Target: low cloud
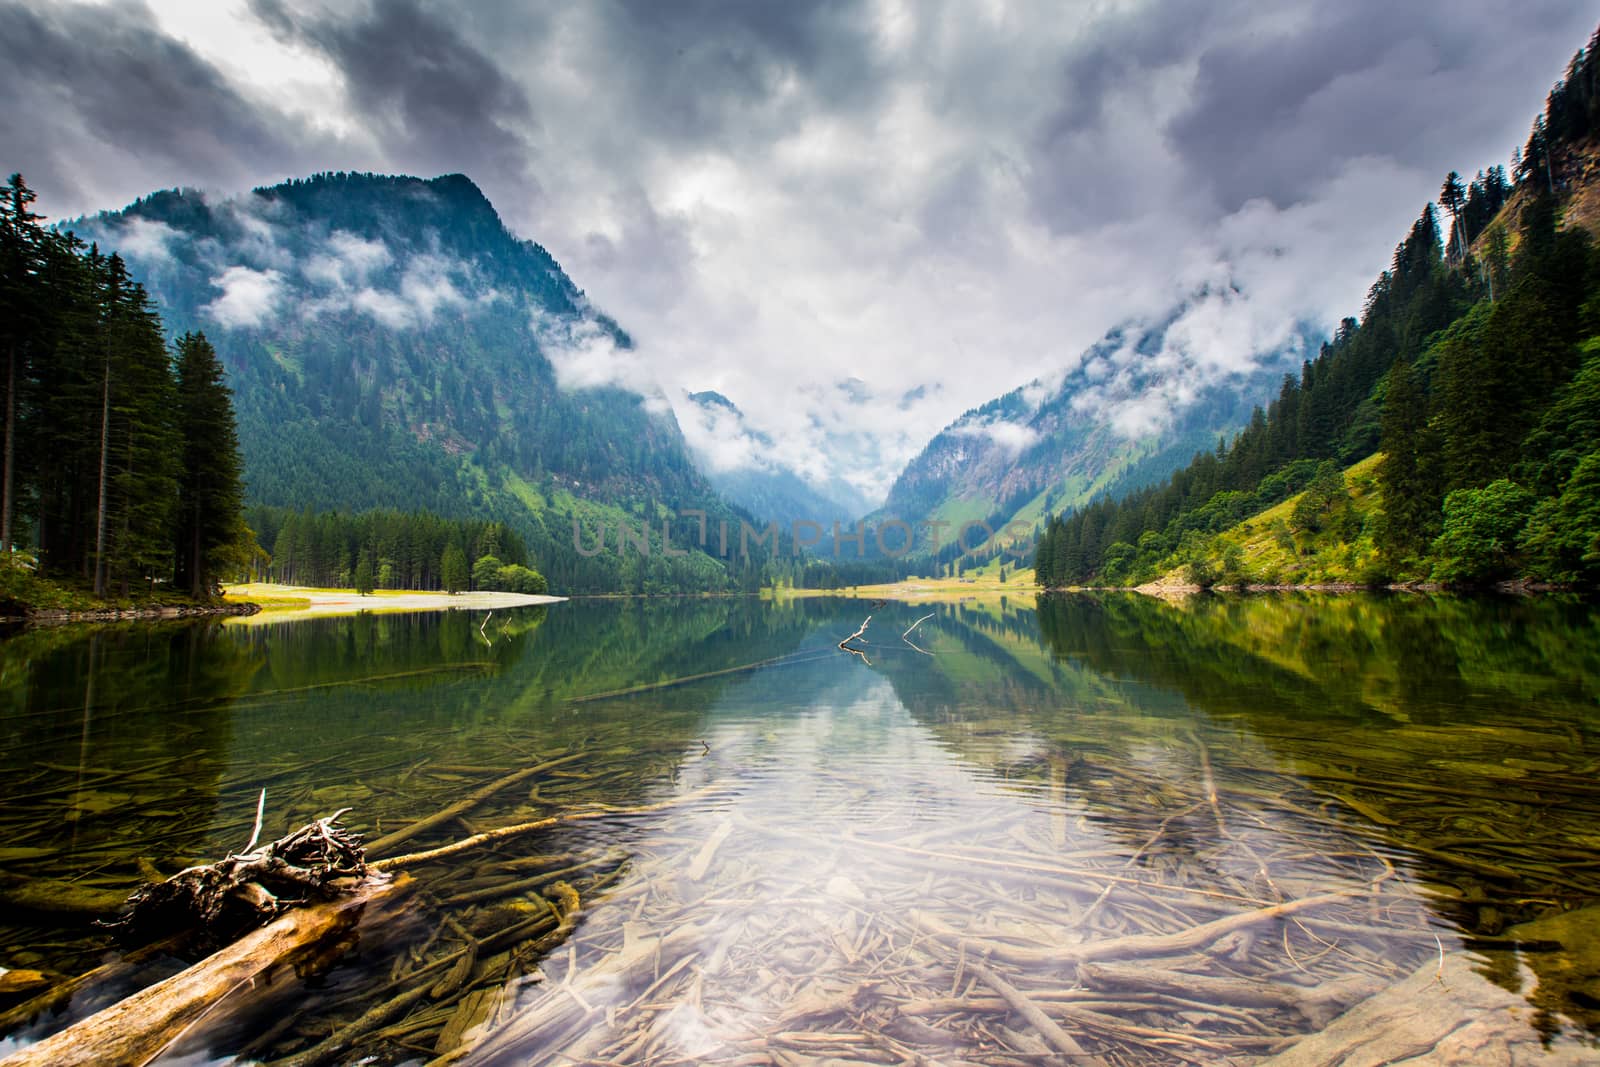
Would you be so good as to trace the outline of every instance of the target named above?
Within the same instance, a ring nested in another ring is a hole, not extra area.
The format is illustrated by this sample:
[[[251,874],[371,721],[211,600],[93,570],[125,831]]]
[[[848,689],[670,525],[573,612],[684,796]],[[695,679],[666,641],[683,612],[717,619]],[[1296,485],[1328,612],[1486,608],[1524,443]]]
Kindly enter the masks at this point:
[[[1210,389],[1244,389],[1248,379],[1263,371],[1293,371],[1307,355],[1306,324],[1295,320],[1285,305],[1253,297],[1229,284],[1221,284],[1190,299],[1176,316],[1160,324],[1129,325],[1123,345],[1098,352],[1083,364],[1080,375],[1087,384],[1074,392],[1073,410],[1107,422],[1123,437],[1136,438],[1159,432]]]
[[[396,280],[390,267],[400,258],[381,240],[364,238],[336,229],[315,253],[307,257],[301,269],[304,284],[312,291],[301,304],[301,315],[308,319],[349,309],[361,313],[392,329],[407,329],[431,325],[440,312],[497,300],[499,294],[477,282],[477,272],[470,264],[435,252],[403,255],[405,266]]]
[[[365,288],[348,295],[348,305],[355,310],[366,314],[382,325],[394,329],[404,329],[414,325],[416,318],[415,309],[395,293]],[[320,309],[325,311],[329,305],[321,303]]]
[[[440,309],[465,306],[470,302],[452,279],[452,274],[466,275],[471,271],[468,266],[441,256],[417,256],[409,262],[400,283],[400,294],[414,308],[421,322],[431,322]]]
[[[130,258],[152,265],[164,264],[172,260],[170,245],[180,236],[177,231],[163,222],[136,217],[128,220],[116,233],[117,250],[126,259]]]
[[[615,386],[629,389],[647,397],[658,395],[660,391],[653,371],[642,359],[636,350],[622,347],[612,334],[591,318],[559,318],[535,310],[530,319],[530,329],[542,353],[551,361],[560,387],[571,390]]]
[[[307,257],[301,269],[306,278],[315,283],[332,288],[345,288],[362,284],[375,272],[388,266],[394,258],[382,240],[366,239],[342,230],[334,230],[330,235],[323,251]]]
[[[951,427],[951,432],[958,436],[987,438],[1008,455],[1015,456],[1038,440],[1039,435],[1034,429],[1023,424],[1000,418],[984,418],[961,421]]]
[[[238,197],[227,200],[222,214],[232,222],[236,232],[227,244],[227,253],[230,257],[260,268],[269,268],[287,272],[295,267],[294,255],[280,243],[280,224],[272,217],[276,209],[270,202],[264,203],[252,197]]]
[[[714,472],[727,472],[737,470],[770,470],[774,467],[770,442],[764,442],[749,431],[740,413],[722,405],[697,403],[688,399],[676,407],[677,420],[692,451]]]
[[[258,326],[276,313],[284,285],[284,277],[277,269],[260,271],[244,266],[230,266],[212,284],[223,293],[201,309],[220,325],[230,329]]]

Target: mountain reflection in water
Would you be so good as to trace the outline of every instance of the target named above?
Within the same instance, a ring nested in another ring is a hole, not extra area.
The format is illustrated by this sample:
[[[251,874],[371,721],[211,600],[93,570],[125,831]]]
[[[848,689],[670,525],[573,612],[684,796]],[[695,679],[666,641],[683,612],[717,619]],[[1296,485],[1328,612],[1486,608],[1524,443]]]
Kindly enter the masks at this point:
[[[269,836],[350,805],[347,821],[375,841],[530,765],[554,763],[385,853],[421,850],[491,828],[582,810],[597,816],[418,867],[405,904],[366,916],[357,942],[228,1001],[166,1053],[173,1062],[919,1062],[1255,1063],[1292,1048],[1308,1063],[1353,1049],[1481,1063],[1487,1049],[1574,1063],[1593,1056],[1600,1027],[1600,790],[1595,742],[1600,646],[1594,609],[1564,600],[1477,601],[1412,597],[1208,597],[1174,605],[1129,595],[869,607],[847,600],[582,601],[490,619],[458,613],[328,619],[240,628],[206,624],[24,632],[0,646],[0,894],[13,904],[53,881],[114,898],[154,868],[164,874],[242,846],[265,787]],[[0,967],[64,975],[88,971],[106,959],[107,940],[74,917],[11,906],[0,923]],[[9,1022],[2,1051],[36,1039],[182,964],[161,955],[53,1011]],[[833,647],[872,611],[863,660]]]

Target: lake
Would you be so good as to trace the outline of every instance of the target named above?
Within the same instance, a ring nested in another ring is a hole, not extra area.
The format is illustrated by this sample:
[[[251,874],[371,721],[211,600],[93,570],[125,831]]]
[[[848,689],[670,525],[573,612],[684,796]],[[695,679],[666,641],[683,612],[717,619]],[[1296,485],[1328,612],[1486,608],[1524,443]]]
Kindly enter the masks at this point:
[[[343,824],[366,835],[372,859],[419,852],[501,827],[579,815],[407,867],[392,895],[334,938],[231,997],[164,1052],[165,1063],[1211,1064],[1370,1061],[1586,1063],[1600,1055],[1600,609],[1566,598],[1473,600],[1416,596],[1209,596],[1175,604],[1131,595],[990,598],[929,605],[826,599],[592,600],[508,612],[366,615],[287,622],[149,624],[30,630],[0,642],[0,964],[53,981],[119,962],[65,1005],[20,1013],[13,994],[0,1053],[11,1052],[185,966],[183,948],[127,955],[87,917],[141,882],[245,848],[265,789],[264,839],[346,808]],[[872,615],[856,654],[836,647]]]

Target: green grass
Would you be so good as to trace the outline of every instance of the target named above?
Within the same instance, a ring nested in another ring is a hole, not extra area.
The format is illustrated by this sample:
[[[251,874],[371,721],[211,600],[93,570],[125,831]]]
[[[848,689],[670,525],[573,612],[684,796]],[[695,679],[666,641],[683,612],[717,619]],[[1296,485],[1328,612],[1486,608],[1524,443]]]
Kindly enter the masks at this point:
[[[224,599],[231,603],[253,603],[263,612],[292,611],[304,610],[311,607],[310,599],[295,597],[254,596],[243,596],[227,595]]]
[[[1374,454],[1343,471],[1350,504],[1361,532],[1348,542],[1332,529],[1315,532],[1293,530],[1293,510],[1304,494],[1298,494],[1214,536],[1205,546],[1202,559],[1217,572],[1224,570],[1224,559],[1230,548],[1238,549],[1243,578],[1250,584],[1339,584],[1364,582],[1376,567],[1376,549],[1371,538],[1371,519],[1382,503],[1376,476],[1381,454]],[[1161,584],[1181,584],[1187,581],[1186,562],[1173,557],[1162,564]]]
[[[999,582],[997,568],[986,574],[972,572],[970,581],[954,578],[912,577],[900,582],[833,589],[798,589],[787,587],[763,589],[763,595],[782,600],[795,597],[840,597],[870,599],[909,599],[946,601],[977,597],[991,597],[1005,595],[1031,595],[1038,592],[1033,571],[1025,568],[1013,574],[1009,570],[1005,583]]]
[[[954,498],[943,501],[929,517],[929,521],[941,521],[951,524],[942,534],[945,544],[953,539],[963,523],[984,521],[993,511],[996,503],[986,498],[967,499]]]

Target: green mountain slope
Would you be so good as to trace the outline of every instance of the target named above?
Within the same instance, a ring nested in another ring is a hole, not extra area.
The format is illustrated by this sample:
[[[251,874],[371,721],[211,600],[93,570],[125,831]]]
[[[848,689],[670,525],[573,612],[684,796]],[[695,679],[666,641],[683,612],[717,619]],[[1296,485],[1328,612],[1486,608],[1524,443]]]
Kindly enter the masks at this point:
[[[626,521],[652,523],[658,544],[664,510],[703,509],[718,519],[738,519],[695,469],[666,401],[605,383],[632,344],[626,333],[593,306],[542,247],[511,235],[477,187],[461,174],[431,179],[328,173],[223,200],[188,190],[157,193],[119,211],[67,224],[85,238],[121,250],[163,308],[172,330],[204,329],[222,356],[235,395],[250,503],[312,509],[424,508],[448,516],[504,519],[523,535],[540,567],[561,592],[666,586],[721,589],[743,578],[709,558],[624,560],[613,550],[589,559],[574,550],[574,520],[592,546],[599,525]],[[687,523],[672,536],[682,546],[699,524]]]
[[[1600,582],[1600,327],[1600,255],[1593,244],[1600,173],[1600,39],[1600,32],[1571,62],[1508,175],[1494,166],[1467,183],[1452,171],[1441,188],[1438,209],[1428,204],[1370,290],[1360,320],[1347,318],[1335,338],[1226,449],[1199,457],[1164,485],[1089,506],[1049,524],[1039,545],[1036,568],[1041,585],[1134,584],[1152,579],[1176,558],[1195,564],[1199,579],[1214,577],[1216,536],[1264,509],[1310,489],[1338,530],[1343,570],[1369,581],[1419,578],[1471,585],[1519,576],[1569,583]],[[1372,468],[1382,503],[1363,516],[1345,504],[1337,470],[1381,449],[1384,458]]]
[[[1239,294],[1203,292],[1152,324],[1127,323],[1112,330],[1081,356],[1073,370],[1052,383],[1037,380],[967,412],[935,437],[898,477],[883,507],[867,518],[870,525],[902,521],[914,527],[942,521],[942,549],[931,563],[947,567],[961,552],[955,537],[964,523],[983,522],[998,531],[1013,522],[1033,529],[1046,515],[1157,482],[1247,423],[1253,403],[1269,394],[1287,371],[1298,367],[1312,345],[1307,330],[1298,331],[1275,349],[1231,354],[1237,370],[1220,371],[1187,345],[1181,325],[1187,317],[1232,302]],[[963,558],[961,566],[970,570],[994,561],[994,549]],[[925,560],[933,550],[931,532],[921,532],[914,556]],[[968,546],[985,540],[982,528],[971,529]],[[899,536],[885,536],[886,543],[899,545]]]
[[[1377,453],[1341,472],[1331,464],[1320,470],[1311,487],[1211,537],[1196,538],[1157,564],[1160,585],[1279,585],[1364,584],[1387,576],[1373,538],[1382,503],[1377,471],[1383,457]]]

